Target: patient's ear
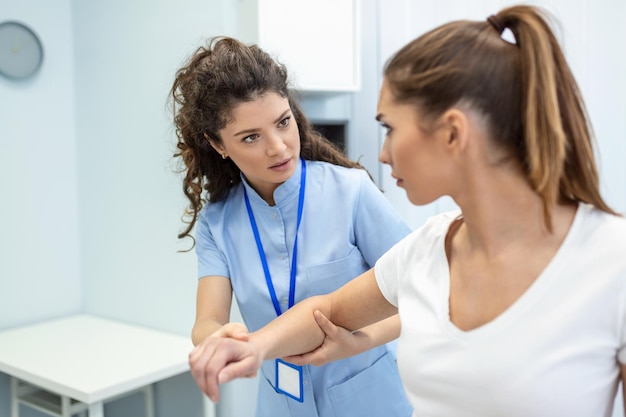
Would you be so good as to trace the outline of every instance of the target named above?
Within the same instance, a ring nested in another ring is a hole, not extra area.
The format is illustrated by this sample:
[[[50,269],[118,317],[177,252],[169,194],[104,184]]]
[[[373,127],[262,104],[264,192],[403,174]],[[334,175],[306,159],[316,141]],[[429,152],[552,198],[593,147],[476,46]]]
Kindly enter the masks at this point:
[[[467,114],[462,110],[455,108],[451,108],[444,113],[441,117],[442,136],[439,137],[444,141],[444,145],[448,151],[458,152],[462,151],[467,147],[469,138],[469,119]]]

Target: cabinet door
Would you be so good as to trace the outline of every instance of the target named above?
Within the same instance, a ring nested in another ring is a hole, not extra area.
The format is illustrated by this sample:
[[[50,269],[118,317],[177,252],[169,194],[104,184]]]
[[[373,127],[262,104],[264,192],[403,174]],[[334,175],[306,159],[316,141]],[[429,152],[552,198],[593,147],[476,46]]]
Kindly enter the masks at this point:
[[[355,91],[360,88],[360,0],[242,0],[240,4],[239,23],[239,36],[243,41],[256,43],[278,60],[287,66],[294,87],[302,91],[312,92]]]

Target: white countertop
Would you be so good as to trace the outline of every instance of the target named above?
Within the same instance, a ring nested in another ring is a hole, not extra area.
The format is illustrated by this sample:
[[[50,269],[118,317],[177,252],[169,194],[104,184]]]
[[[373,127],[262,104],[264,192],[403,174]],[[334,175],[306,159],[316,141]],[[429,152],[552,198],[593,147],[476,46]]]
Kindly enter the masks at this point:
[[[178,335],[82,314],[35,324],[0,331],[0,371],[53,392],[70,397],[87,404],[101,401],[167,378],[188,371],[188,355],[193,346],[190,338]]]

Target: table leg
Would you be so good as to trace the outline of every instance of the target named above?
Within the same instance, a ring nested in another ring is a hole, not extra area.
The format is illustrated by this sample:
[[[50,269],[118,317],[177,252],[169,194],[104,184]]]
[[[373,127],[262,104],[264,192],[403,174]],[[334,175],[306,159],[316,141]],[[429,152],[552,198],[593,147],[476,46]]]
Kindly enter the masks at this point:
[[[18,392],[18,379],[12,376],[11,379],[11,417],[19,417],[19,413]]]
[[[103,407],[103,403],[101,402],[95,402],[97,403],[89,404],[89,417],[104,417]]]
[[[154,385],[150,384],[146,386],[145,386],[143,390],[144,391],[145,409],[145,416],[148,417],[153,417],[155,416],[154,411],[154,397],[153,386]]]
[[[216,417],[216,408],[214,403],[205,395],[203,395],[203,417]]]
[[[71,417],[71,400],[69,397],[65,396],[61,396],[61,416],[64,417]]]

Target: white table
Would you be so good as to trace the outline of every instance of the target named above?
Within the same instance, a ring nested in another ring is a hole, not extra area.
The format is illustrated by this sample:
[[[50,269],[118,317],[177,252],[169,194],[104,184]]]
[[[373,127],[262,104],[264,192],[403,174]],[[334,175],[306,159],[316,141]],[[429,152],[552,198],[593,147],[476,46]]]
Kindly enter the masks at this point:
[[[144,392],[146,417],[154,417],[153,383],[189,371],[188,355],[192,348],[191,338],[83,314],[0,331],[0,371],[11,375],[12,417],[19,417],[19,404],[26,404],[50,415],[66,417],[76,414],[84,415],[88,411],[90,417],[103,417],[103,403],[139,391]],[[211,403],[205,400],[205,416],[214,416],[214,411]]]

